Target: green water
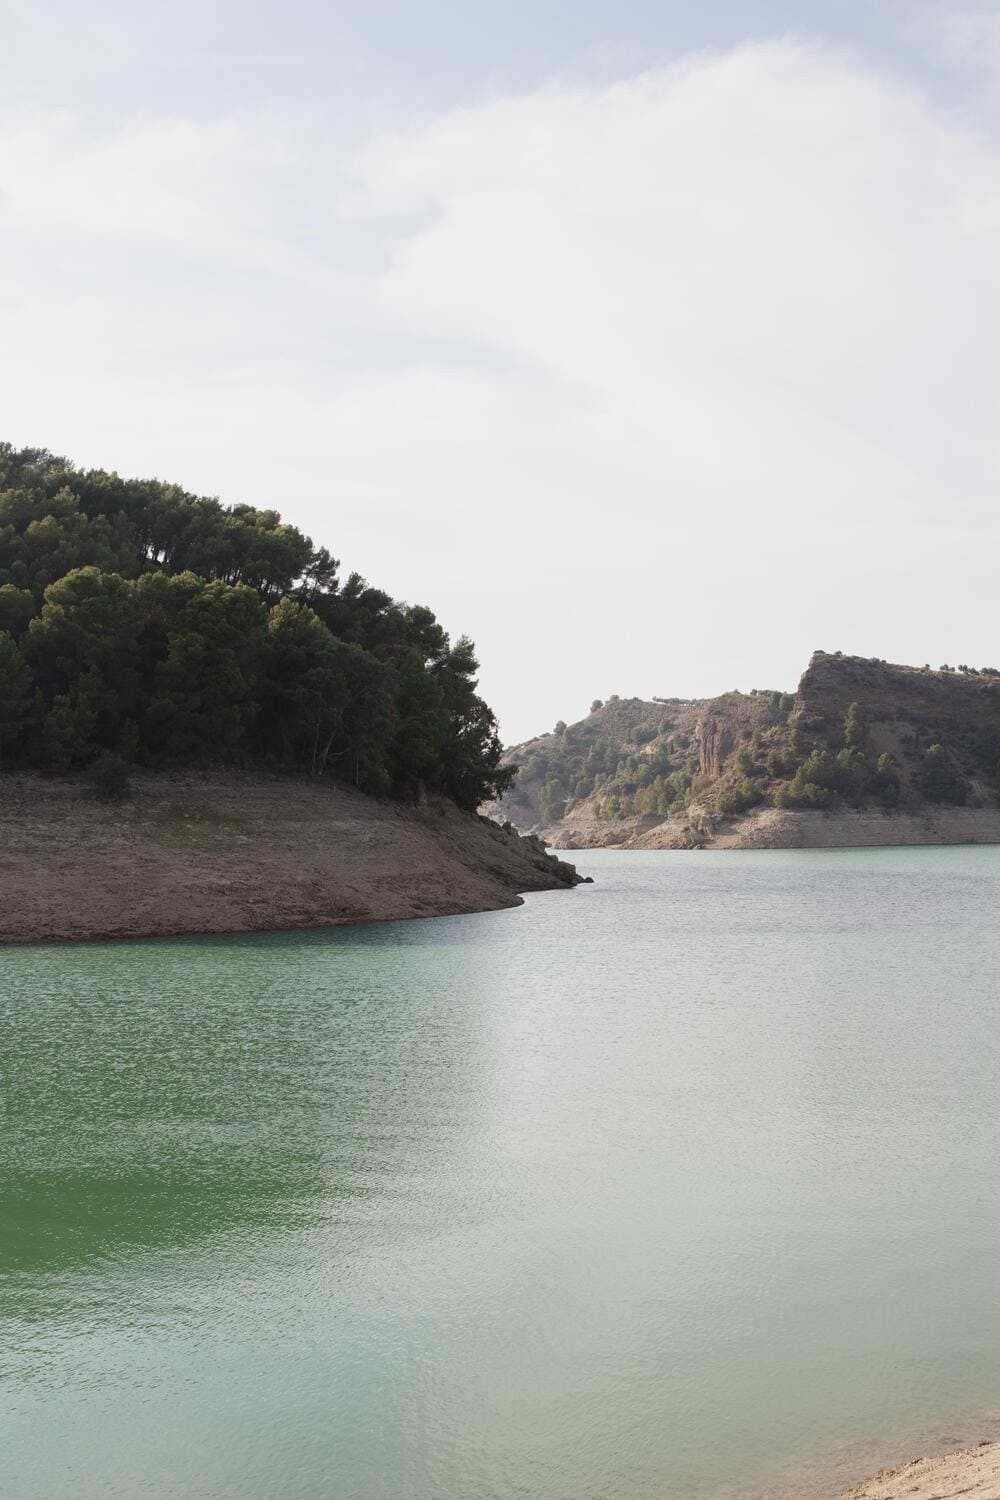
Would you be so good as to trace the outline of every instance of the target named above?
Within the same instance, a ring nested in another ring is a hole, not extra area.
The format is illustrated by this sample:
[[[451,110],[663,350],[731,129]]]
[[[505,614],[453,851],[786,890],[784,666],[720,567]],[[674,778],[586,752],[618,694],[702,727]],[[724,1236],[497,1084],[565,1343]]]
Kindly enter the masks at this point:
[[[595,886],[535,896],[519,911],[295,935],[0,951],[3,1092],[0,1344],[0,1492],[6,1500],[64,1497],[348,1497],[352,1500],[658,1500],[720,1494],[812,1494],[795,1465],[849,1463],[918,1431],[974,1441],[1000,1396],[1000,1156],[997,1125],[1000,848],[860,852],[584,854]]]

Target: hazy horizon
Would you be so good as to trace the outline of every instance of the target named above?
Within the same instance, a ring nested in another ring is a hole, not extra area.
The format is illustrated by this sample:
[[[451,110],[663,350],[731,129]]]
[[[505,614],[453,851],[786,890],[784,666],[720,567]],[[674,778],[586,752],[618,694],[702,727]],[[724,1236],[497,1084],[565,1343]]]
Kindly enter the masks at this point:
[[[196,492],[273,507],[397,598],[430,604],[447,629],[477,641],[483,689],[510,744],[584,715],[594,696],[711,696],[737,686],[792,689],[816,647],[910,663],[995,660],[994,583],[1000,444],[995,317],[1000,301],[1000,14],[991,6],[816,4],[761,4],[749,22],[736,5],[620,4],[469,6],[210,4],[6,7],[0,124],[0,322],[5,350],[0,437],[129,475],[161,476]]]

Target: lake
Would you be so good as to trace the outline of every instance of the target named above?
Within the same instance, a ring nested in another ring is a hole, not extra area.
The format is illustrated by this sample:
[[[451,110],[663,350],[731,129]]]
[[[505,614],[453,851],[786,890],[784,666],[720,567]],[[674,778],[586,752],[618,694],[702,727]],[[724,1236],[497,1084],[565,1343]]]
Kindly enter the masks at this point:
[[[573,857],[595,885],[531,896],[520,910],[316,933],[0,950],[3,1092],[0,1330],[0,1493],[8,1500],[78,1497],[332,1497],[343,1500],[692,1500],[721,1495],[829,1495],[903,1444],[994,1437],[1000,1394],[1000,1155],[996,1107],[1000,1063],[1000,847],[809,852],[585,852]]]

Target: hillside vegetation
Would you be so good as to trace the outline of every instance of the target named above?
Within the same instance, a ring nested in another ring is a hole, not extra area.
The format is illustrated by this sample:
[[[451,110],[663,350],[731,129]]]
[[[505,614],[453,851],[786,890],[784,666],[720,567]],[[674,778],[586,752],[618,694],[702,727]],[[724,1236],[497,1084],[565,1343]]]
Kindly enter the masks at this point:
[[[616,699],[594,705],[586,719],[511,749],[507,756],[520,775],[498,809],[519,827],[538,829],[563,846],[633,842],[662,823],[664,842],[698,842],[723,824],[757,810],[832,812],[844,810],[912,811],[928,807],[997,808],[1000,803],[1000,675],[995,668],[893,666],[883,661],[816,652],[794,695],[771,689],[729,693],[710,701]]]
[[[120,787],[128,764],[157,768],[225,761],[331,774],[373,794],[403,798],[434,791],[471,810],[504,790],[512,774],[503,764],[494,715],[476,692],[477,660],[469,639],[452,642],[427,607],[400,604],[353,572],[342,580],[338,561],[272,510],[222,504],[157,480],[127,480],[103,470],[81,470],[43,450],[0,445],[0,767],[64,772],[94,764],[110,791]]]

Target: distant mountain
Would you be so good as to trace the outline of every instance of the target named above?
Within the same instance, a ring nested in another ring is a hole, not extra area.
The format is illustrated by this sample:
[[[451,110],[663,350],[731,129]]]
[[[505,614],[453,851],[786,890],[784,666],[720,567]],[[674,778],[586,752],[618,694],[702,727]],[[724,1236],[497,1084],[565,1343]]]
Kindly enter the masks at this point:
[[[522,829],[536,831],[556,847],[798,846],[808,844],[1000,841],[1000,671],[993,668],[911,667],[817,651],[793,695],[776,690],[735,691],[710,700],[616,699],[595,706],[586,719],[507,750],[504,758],[519,770],[513,787],[490,812]]]

